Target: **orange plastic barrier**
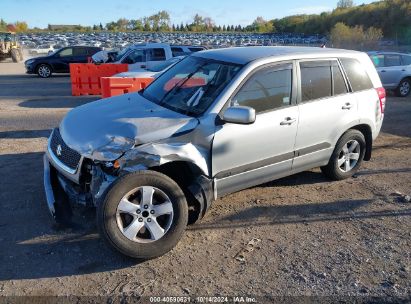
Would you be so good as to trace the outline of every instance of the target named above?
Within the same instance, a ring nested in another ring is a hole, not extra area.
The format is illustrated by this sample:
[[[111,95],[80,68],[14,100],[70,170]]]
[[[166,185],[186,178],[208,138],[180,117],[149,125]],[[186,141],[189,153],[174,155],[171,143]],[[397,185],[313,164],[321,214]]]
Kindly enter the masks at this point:
[[[103,64],[97,65],[90,63],[74,63],[70,65],[70,75],[72,87],[72,96],[87,95],[101,95],[101,77],[109,77],[119,73],[128,71],[128,64]]]
[[[101,77],[102,97],[105,98],[120,95],[127,93],[138,91],[144,88],[153,81],[153,78],[136,78],[114,77]]]
[[[182,88],[188,88],[200,86],[204,86],[206,84],[206,80],[203,78],[198,77],[196,78],[191,78],[184,82],[184,83],[182,86]],[[181,78],[172,78],[165,84],[164,89],[167,91],[171,90],[174,86],[182,80]]]

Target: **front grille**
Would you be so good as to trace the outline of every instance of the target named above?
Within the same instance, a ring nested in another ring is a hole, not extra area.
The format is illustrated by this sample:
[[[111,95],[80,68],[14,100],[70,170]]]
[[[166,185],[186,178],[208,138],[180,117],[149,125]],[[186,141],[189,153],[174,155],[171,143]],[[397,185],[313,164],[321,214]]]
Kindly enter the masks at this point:
[[[62,138],[60,134],[59,129],[55,129],[50,140],[50,147],[51,153],[53,153],[55,157],[68,167],[72,169],[76,169],[80,160],[81,156],[80,154],[66,145]]]

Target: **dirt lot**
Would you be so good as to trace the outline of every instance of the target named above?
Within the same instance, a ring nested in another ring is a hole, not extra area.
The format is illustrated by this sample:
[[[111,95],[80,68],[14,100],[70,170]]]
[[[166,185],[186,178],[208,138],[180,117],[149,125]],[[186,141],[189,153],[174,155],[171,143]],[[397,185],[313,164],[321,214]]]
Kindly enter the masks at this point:
[[[44,79],[24,74],[23,65],[0,62],[0,227],[0,295],[53,295],[102,296],[106,299],[121,296],[190,296],[192,300],[197,296],[254,296],[260,301],[278,300],[288,296],[332,296],[349,301],[371,296],[383,297],[379,300],[411,301],[411,203],[407,203],[399,193],[411,194],[411,99],[389,97],[383,131],[376,142],[372,162],[366,162],[355,178],[339,182],[331,182],[323,177],[318,169],[306,172],[233,194],[216,201],[208,215],[201,222],[189,227],[180,243],[173,251],[155,260],[138,262],[123,257],[111,251],[98,236],[92,215],[81,212],[80,226],[70,229],[58,230],[54,227],[46,207],[42,184],[42,155],[50,129],[56,126],[67,111],[71,108],[96,99],[92,97],[71,97],[68,75]],[[243,262],[234,258],[252,238],[258,238],[253,251],[245,253]],[[286,298],[293,302],[299,299],[313,299],[312,298]]]

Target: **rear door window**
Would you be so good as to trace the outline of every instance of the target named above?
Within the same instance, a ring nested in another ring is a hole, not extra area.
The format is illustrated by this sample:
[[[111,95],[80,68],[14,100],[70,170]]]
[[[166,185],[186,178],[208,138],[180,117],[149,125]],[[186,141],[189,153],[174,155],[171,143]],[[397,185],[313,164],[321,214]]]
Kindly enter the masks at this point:
[[[385,54],[385,65],[386,67],[397,66],[401,66],[401,59],[400,55],[391,54],[387,54],[386,56]]]
[[[341,61],[346,74],[347,74],[349,82],[353,91],[356,92],[373,88],[373,85],[366,71],[359,61],[355,59],[349,58],[342,58]]]
[[[402,63],[404,66],[411,65],[411,56],[409,55],[403,55],[402,58]]]
[[[171,47],[171,49],[173,57],[180,56],[185,54],[182,48],[178,47]]]
[[[150,59],[149,57],[149,61],[165,61],[166,59],[165,50],[162,48],[152,48],[154,49],[150,49],[149,53]]]
[[[97,48],[87,48],[87,55],[93,55],[101,50]]]
[[[292,64],[282,64],[271,67],[264,68],[258,71],[246,82],[233,99],[233,102],[238,105],[253,107],[257,113],[268,111],[287,106],[291,104],[292,76]]]
[[[301,99],[303,102],[322,98],[326,98],[332,96],[332,85],[331,62],[326,60],[325,60],[323,61],[301,62],[300,61],[301,80]]]
[[[87,56],[87,49],[83,47],[77,47],[73,49],[73,56]]]

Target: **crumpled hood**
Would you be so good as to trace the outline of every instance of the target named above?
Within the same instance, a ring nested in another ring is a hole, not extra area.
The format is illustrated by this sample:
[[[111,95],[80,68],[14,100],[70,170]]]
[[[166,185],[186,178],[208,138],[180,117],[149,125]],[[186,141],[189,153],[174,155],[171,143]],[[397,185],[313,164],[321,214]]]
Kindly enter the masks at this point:
[[[198,120],[178,113],[159,106],[147,100],[137,93],[132,93],[110,98],[98,100],[79,107],[75,108],[68,113],[60,124],[60,132],[63,139],[68,146],[86,157],[98,160],[115,160],[134,146],[171,137],[183,132],[187,132],[195,128],[198,124]]]

